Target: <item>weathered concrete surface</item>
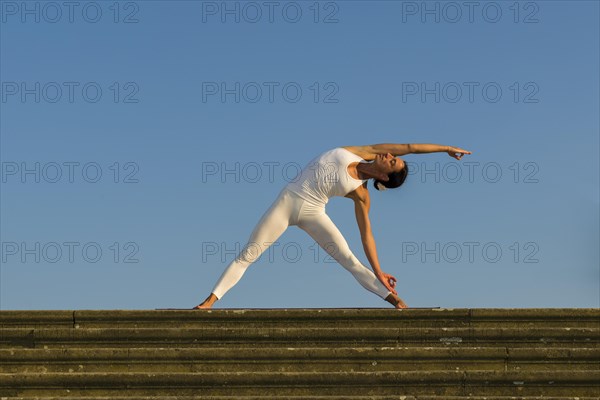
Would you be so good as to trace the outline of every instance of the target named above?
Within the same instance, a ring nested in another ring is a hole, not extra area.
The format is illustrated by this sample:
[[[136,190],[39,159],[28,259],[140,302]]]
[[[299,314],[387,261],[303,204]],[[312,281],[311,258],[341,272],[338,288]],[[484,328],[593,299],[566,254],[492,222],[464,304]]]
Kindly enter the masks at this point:
[[[368,396],[338,396],[334,395],[328,396],[268,396],[261,395],[257,396],[244,396],[243,400],[303,400],[307,399],[314,400],[344,400],[348,399],[355,400],[458,400],[538,400],[597,400],[597,397],[577,397],[525,396],[471,396],[467,397],[459,396],[430,396],[426,395],[418,396],[409,396],[400,395],[380,396],[376,395]],[[105,396],[69,396],[69,400],[196,400],[200,399],[209,400],[239,400],[240,396],[214,396],[208,395],[204,396],[200,395],[194,396],[170,396],[113,396],[109,397]],[[65,397],[35,397],[10,397],[11,400],[59,400]]]
[[[246,309],[209,310],[62,310],[0,311],[0,398],[86,398],[152,396],[201,398],[272,399],[284,398],[331,399],[399,399],[406,395],[406,400],[475,399],[485,400],[574,399],[600,399],[600,309]]]

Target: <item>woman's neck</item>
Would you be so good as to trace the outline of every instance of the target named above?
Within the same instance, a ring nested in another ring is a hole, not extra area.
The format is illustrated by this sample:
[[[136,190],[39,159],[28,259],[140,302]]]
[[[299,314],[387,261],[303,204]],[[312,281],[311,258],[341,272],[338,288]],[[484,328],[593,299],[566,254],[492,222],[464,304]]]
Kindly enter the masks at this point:
[[[376,177],[376,176],[375,172],[373,168],[374,167],[372,162],[368,163],[359,162],[357,166],[356,167],[357,174],[359,179],[364,180]]]

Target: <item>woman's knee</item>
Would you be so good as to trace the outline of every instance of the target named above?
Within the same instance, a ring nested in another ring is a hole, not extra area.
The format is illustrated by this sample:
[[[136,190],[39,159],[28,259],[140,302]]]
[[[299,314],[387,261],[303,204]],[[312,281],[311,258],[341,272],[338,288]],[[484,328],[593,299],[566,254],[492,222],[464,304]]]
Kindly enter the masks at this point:
[[[332,252],[329,253],[331,257],[332,257],[340,264],[345,267],[349,269],[355,267],[362,267],[362,264],[352,252],[349,248],[345,247],[337,247],[334,245],[332,245]]]
[[[255,262],[261,255],[265,249],[259,243],[251,241],[247,243],[245,247],[241,250],[236,259],[237,262],[243,263],[246,268],[250,263]]]

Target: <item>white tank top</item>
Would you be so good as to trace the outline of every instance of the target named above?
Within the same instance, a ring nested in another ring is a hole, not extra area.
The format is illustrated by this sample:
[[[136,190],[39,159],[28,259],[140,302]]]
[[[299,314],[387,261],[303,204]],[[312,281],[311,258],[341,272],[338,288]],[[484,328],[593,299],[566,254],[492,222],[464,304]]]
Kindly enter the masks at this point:
[[[346,167],[353,162],[364,162],[365,160],[346,149],[339,147],[321,154],[309,162],[304,168],[298,177],[288,184],[286,188],[295,193],[306,200],[322,204],[326,204],[331,197],[336,196],[345,196],[362,184],[367,180],[362,180],[351,177]]]

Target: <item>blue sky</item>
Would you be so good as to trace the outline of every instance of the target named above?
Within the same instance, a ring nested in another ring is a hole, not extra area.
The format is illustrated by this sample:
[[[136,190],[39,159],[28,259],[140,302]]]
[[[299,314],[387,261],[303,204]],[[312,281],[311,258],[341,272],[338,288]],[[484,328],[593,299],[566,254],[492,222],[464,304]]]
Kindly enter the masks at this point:
[[[379,143],[435,143],[462,147],[474,153],[458,162],[444,153],[405,155],[412,172],[401,189],[372,194],[371,220],[382,270],[398,278],[398,295],[411,307],[600,307],[599,212],[599,3],[594,1],[476,2],[470,10],[461,2],[351,1],[320,2],[306,1],[276,2],[270,7],[260,2],[145,1],[90,1],[69,8],[60,2],[2,2],[0,34],[1,233],[0,309],[117,309],[190,308],[202,301],[283,186],[315,155],[337,146]],[[224,308],[391,307],[361,287],[345,269],[327,259],[305,232],[292,226],[215,306]],[[332,198],[326,209],[359,259],[367,265],[350,199]]]

